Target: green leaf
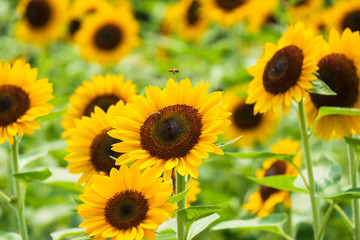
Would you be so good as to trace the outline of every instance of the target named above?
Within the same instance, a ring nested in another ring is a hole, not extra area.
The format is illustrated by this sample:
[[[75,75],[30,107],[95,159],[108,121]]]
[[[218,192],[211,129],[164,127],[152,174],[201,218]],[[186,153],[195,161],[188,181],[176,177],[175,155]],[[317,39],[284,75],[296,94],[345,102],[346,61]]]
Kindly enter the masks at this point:
[[[21,236],[19,234],[12,232],[0,231],[0,240],[21,240]]]
[[[45,180],[51,176],[52,174],[48,168],[45,169],[37,171],[32,171],[19,173],[13,174],[13,176],[24,183],[28,184],[29,183],[35,181],[41,181]]]
[[[187,240],[191,240],[192,239],[205,229],[212,223],[216,220],[220,218],[220,216],[216,213],[214,213],[206,217],[200,219],[196,221],[189,227],[187,235]]]
[[[224,148],[230,145],[235,142],[243,136],[240,136],[236,138],[227,142],[224,142],[216,144],[219,148]]]
[[[339,182],[341,178],[342,173],[341,166],[336,162],[330,160],[324,156],[322,156],[319,161],[314,165],[313,169],[315,182],[316,184],[316,189],[319,193],[320,192],[328,187],[333,185]]]
[[[332,115],[360,115],[360,109],[349,108],[333,107],[328,107],[322,106],[324,107],[320,107],[319,112],[314,122],[313,126],[315,126],[318,120],[325,116]]]
[[[52,240],[61,240],[68,237],[72,237],[71,239],[76,236],[78,236],[78,237],[84,234],[85,229],[81,228],[73,228],[71,229],[67,229],[54,232],[49,235],[52,237]]]
[[[293,158],[297,155],[295,154],[279,154],[268,152],[254,152],[250,153],[232,152],[225,152],[225,154],[237,157],[238,158],[248,159],[252,159],[263,158],[261,159],[268,158],[266,159],[274,158],[280,160],[286,161],[288,162],[292,162]]]
[[[59,117],[67,111],[67,108],[63,108],[63,109],[54,110],[49,114],[45,116],[40,117],[35,120],[38,122],[45,122],[50,121]]]
[[[354,148],[355,151],[358,156],[360,155],[360,139],[356,138],[349,137],[345,137],[345,141]]]
[[[260,179],[258,179],[253,177],[249,177],[247,178],[259,184],[277,189],[289,191],[293,191],[306,193],[309,192],[305,189],[296,187],[293,184],[297,176],[281,175],[274,175],[276,176],[271,176]]]
[[[187,194],[191,187],[188,188],[188,189],[174,196],[170,197],[167,201],[169,203],[176,203],[184,198],[185,198],[186,194]]]
[[[72,192],[77,194],[81,194],[82,192],[83,187],[81,185],[77,185],[73,182],[69,182],[55,181],[46,181],[45,183],[53,186],[68,190]]]
[[[179,210],[177,213],[180,217],[184,223],[186,227],[186,231],[187,233],[190,227],[194,222],[198,220],[206,217],[221,210],[229,205],[229,203],[225,203],[223,204],[211,205],[195,206],[191,206],[191,207]]]
[[[350,188],[344,192],[330,196],[321,196],[327,199],[331,199],[337,202],[344,200],[351,199],[360,198],[360,188]]]
[[[252,230],[260,230],[272,232],[282,236],[287,239],[293,239],[285,233],[284,232],[281,228],[282,224],[287,221],[287,215],[282,213],[283,214],[272,214],[266,217],[262,218],[257,218],[245,220],[235,220],[225,221],[218,224],[213,227],[212,226],[212,230],[220,230],[231,229]]]
[[[318,79],[314,81],[311,81],[311,83],[313,86],[313,88],[308,91],[315,94],[324,95],[337,95],[326,83],[319,79]]]
[[[156,236],[156,240],[176,240],[176,234],[168,234],[164,235],[158,235]]]

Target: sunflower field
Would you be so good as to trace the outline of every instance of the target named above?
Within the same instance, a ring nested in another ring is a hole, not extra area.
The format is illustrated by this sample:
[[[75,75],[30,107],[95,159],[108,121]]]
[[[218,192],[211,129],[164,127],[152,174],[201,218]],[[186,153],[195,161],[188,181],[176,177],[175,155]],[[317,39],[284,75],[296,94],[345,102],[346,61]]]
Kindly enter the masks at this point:
[[[359,183],[360,131],[360,0],[0,0],[0,240],[135,240],[148,239],[171,240],[310,240],[360,240],[360,187]]]

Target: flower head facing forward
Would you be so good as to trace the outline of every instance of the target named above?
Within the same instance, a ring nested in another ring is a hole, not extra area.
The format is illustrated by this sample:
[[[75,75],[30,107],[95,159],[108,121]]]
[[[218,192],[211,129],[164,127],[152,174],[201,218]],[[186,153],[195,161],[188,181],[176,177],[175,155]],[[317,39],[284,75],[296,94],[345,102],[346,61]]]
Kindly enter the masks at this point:
[[[323,41],[321,37],[314,38],[311,29],[305,30],[303,23],[299,23],[293,27],[290,27],[283,35],[278,42],[278,45],[268,43],[265,47],[265,52],[263,57],[259,60],[255,66],[248,68],[248,72],[255,78],[249,83],[248,96],[245,103],[250,104],[255,102],[254,113],[262,113],[272,109],[275,113],[281,106],[285,114],[289,114],[292,98],[299,102],[305,94],[305,91],[312,88],[311,81],[316,80],[315,72],[317,68],[315,59],[319,50],[318,50]]]
[[[341,35],[334,29],[330,32],[329,43],[324,45],[317,59],[319,70],[319,78],[327,84],[337,95],[331,96],[311,94],[305,101],[305,111],[308,115],[307,121],[308,125],[312,125],[319,111],[319,108],[323,106],[353,108],[360,108],[359,84],[360,72],[360,46],[359,48],[360,37],[358,32],[353,33],[350,29],[346,29]],[[314,126],[314,131],[318,138],[328,141],[330,137],[343,139],[344,136],[348,136],[355,131],[360,133],[359,116],[341,115],[330,115],[320,119],[316,126]]]
[[[222,92],[214,92],[207,95],[208,87],[208,83],[201,82],[192,88],[190,80],[186,79],[178,83],[170,78],[164,90],[151,86],[146,89],[146,97],[138,96],[132,98],[132,103],[128,104],[114,125],[115,129],[109,132],[110,136],[120,139],[124,142],[114,144],[113,150],[127,153],[127,159],[118,160],[118,164],[124,164],[135,161],[142,170],[153,165],[157,170],[157,177],[164,173],[167,179],[169,179],[173,168],[176,167],[178,172],[182,175],[189,173],[192,177],[197,178],[198,174],[197,168],[202,162],[201,158],[208,158],[208,152],[222,154],[222,150],[213,144],[217,139],[216,135],[221,133],[231,122],[225,118],[231,114],[225,110],[222,104]]]
[[[91,186],[85,189],[85,193],[80,195],[80,199],[85,203],[77,206],[78,214],[85,219],[79,226],[86,228],[85,232],[90,236],[95,236],[95,239],[99,239],[103,240],[107,238],[116,239],[140,239],[144,238],[151,239],[155,239],[155,234],[154,230],[167,219],[171,216],[173,211],[177,208],[175,204],[166,203],[172,192],[170,181],[164,181],[160,178],[155,178],[153,169],[148,169],[142,172],[134,165],[130,167],[121,166],[119,170],[113,168],[108,176],[94,175]]]
[[[291,200],[290,195],[288,191],[276,189],[262,185],[260,185],[257,191],[250,196],[250,201],[242,206],[243,208],[249,210],[251,214],[257,213],[257,217],[263,217],[267,216],[274,211],[274,208],[277,204],[282,203],[287,207],[291,207]],[[262,168],[256,171],[256,178],[261,179],[267,177],[279,175],[297,175],[297,170],[289,163],[281,160],[275,159],[268,159],[263,162]],[[276,144],[271,147],[271,152],[275,153],[286,154],[294,154],[299,152],[300,142],[292,140],[288,138],[287,139],[279,140]],[[296,166],[300,167],[301,163],[301,156],[298,154],[294,157],[293,162]]]
[[[68,110],[64,115],[64,119],[60,125],[65,129],[61,137],[69,137],[69,132],[68,130],[75,127],[74,120],[79,119],[83,116],[90,116],[96,105],[106,112],[110,106],[115,104],[119,101],[126,103],[129,101],[130,97],[136,94],[136,85],[130,80],[124,81],[124,77],[121,75],[108,74],[105,76],[100,75],[92,77],[91,82],[87,81],[83,81],[83,84],[76,89],[74,94],[70,98],[70,106]]]
[[[119,111],[120,111],[124,108],[124,104],[121,100],[115,105],[111,105],[106,114],[100,107],[95,107],[95,111],[91,113],[91,117],[84,116],[82,119],[76,119],[75,124],[75,128],[69,130],[70,138],[65,142],[70,145],[66,149],[69,153],[65,158],[69,163],[70,173],[75,174],[81,173],[82,175],[77,182],[78,185],[84,182],[88,182],[94,174],[109,175],[112,168],[120,168],[116,166],[114,158],[118,158],[123,154],[110,150],[113,144],[120,141],[111,137],[106,133],[112,129],[112,122]]]
[[[36,80],[37,76],[37,68],[31,68],[30,65],[21,60],[17,60],[12,66],[8,63],[0,64],[0,144],[6,140],[12,144],[14,135],[34,134],[33,129],[40,129],[40,125],[35,120],[39,117],[47,115],[53,107],[53,106],[47,102],[53,98],[52,92],[53,92],[52,84],[48,82],[48,79],[42,79]]]

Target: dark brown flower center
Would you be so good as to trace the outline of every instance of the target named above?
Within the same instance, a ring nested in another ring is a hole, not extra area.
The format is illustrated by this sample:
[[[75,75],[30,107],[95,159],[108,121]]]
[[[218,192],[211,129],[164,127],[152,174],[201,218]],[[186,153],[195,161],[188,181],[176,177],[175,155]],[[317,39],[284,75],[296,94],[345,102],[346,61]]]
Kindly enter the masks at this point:
[[[246,130],[251,129],[257,127],[260,123],[262,119],[262,114],[258,114],[254,115],[254,104],[247,104],[243,103],[236,107],[233,113],[233,121],[238,128]]]
[[[70,21],[69,28],[69,32],[70,36],[72,36],[80,29],[81,23],[79,19],[73,19]]]
[[[107,133],[111,128],[107,129],[105,129],[94,138],[90,147],[90,152],[91,160],[92,164],[97,171],[106,172],[109,176],[110,170],[114,167],[118,169],[120,167],[115,165],[115,160],[109,156],[111,156],[117,158],[123,154],[121,153],[115,152],[111,150],[112,145],[119,142],[120,140],[110,137]]]
[[[140,130],[140,140],[142,148],[148,151],[151,156],[166,160],[173,158],[185,157],[189,151],[197,144],[201,134],[202,122],[201,123],[202,117],[197,110],[191,106],[180,104],[168,106],[154,113],[147,118]]]
[[[0,85],[0,126],[3,127],[15,122],[23,115],[29,110],[30,106],[30,99],[28,94],[24,90],[17,86],[11,85]]]
[[[115,25],[110,23],[103,26],[96,31],[94,38],[94,42],[97,47],[103,50],[105,50],[109,51],[115,49],[121,42],[123,37],[121,29],[119,29],[119,27]]]
[[[319,75],[318,78],[325,82],[337,95],[333,96],[322,95],[314,94],[310,94],[311,99],[316,108],[320,108],[322,106],[347,107],[353,107],[357,100],[359,96],[359,79],[357,75],[357,70],[354,64],[354,62],[343,54],[338,54],[334,53],[324,57],[319,61],[318,65],[319,69],[318,71]]]
[[[360,10],[356,10],[352,12],[351,12],[346,15],[342,21],[342,29],[345,30],[346,28],[350,28],[352,32],[359,31],[360,29]]]
[[[247,0],[216,0],[216,4],[222,9],[229,12],[234,10],[235,9],[241,6],[246,3]]]
[[[279,160],[278,160],[272,164],[270,168],[266,171],[265,177],[273,176],[277,175],[281,175],[285,174],[286,170],[286,162]],[[265,201],[273,194],[279,191],[279,189],[276,189],[262,185],[260,185],[260,194],[263,201]]]
[[[142,194],[135,190],[127,190],[122,192],[115,194],[112,198],[107,201],[105,209],[105,217],[106,221],[114,227],[120,230],[127,230],[137,226],[144,220],[149,209],[148,201],[144,197]]]
[[[118,96],[111,94],[107,95],[102,95],[95,98],[87,105],[84,111],[82,116],[90,116],[91,113],[94,112],[95,105],[99,107],[106,112],[110,106],[115,104],[120,100],[121,100]]]
[[[43,0],[31,0],[28,4],[25,11],[25,18],[26,18],[32,27],[37,28],[41,28],[47,25],[47,24],[51,18],[52,12],[48,2]]]
[[[302,50],[296,46],[291,45],[281,49],[275,53],[273,57],[269,60],[265,68],[263,75],[263,84],[266,91],[270,93],[275,95],[286,92],[290,88],[296,84],[301,74],[302,67],[304,56]]]
[[[187,21],[189,25],[195,25],[199,20],[199,12],[200,6],[199,2],[195,0],[190,5],[188,9],[187,16]]]
[[[300,0],[298,1],[293,5],[297,7],[305,5],[308,3],[308,0]]]

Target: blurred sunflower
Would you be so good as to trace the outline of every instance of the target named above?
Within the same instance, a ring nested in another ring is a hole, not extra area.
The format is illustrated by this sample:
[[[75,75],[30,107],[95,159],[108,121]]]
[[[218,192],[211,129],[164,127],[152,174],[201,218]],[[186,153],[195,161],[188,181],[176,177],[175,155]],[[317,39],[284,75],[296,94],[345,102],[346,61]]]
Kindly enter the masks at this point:
[[[81,28],[75,36],[75,41],[80,48],[81,54],[86,60],[97,62],[101,64],[106,65],[117,63],[121,59],[132,51],[139,43],[139,39],[138,35],[139,29],[139,24],[134,18],[132,12],[127,9],[116,8],[95,13],[84,20]]]
[[[291,206],[291,200],[289,191],[282,190],[276,189],[262,185],[260,185],[258,190],[250,196],[249,202],[243,205],[242,208],[250,211],[251,215],[257,213],[257,217],[263,217],[267,216],[274,211],[274,207],[278,204],[282,203],[285,207],[290,208]],[[257,170],[255,174],[257,179],[261,179],[267,177],[278,175],[296,175],[299,173],[297,171],[290,163],[276,159],[268,159],[263,162],[261,169]],[[299,153],[300,141],[294,141],[289,138],[280,140],[275,144],[271,146],[271,152],[275,153],[284,154],[294,154]],[[301,166],[301,156],[302,155],[298,154],[294,157],[293,162],[294,164],[299,167]]]
[[[200,186],[199,188],[200,183],[199,181],[194,179],[190,179],[190,180],[186,185],[186,189],[190,188],[187,194],[186,195],[185,202],[186,208],[190,207],[192,202],[193,202],[197,201],[197,197],[196,195],[201,192]]]
[[[323,106],[345,107],[354,108],[360,108],[359,84],[360,72],[360,37],[358,32],[352,33],[350,29],[346,29],[341,35],[334,29],[330,32],[329,43],[323,47],[317,59],[319,69],[318,72],[318,78],[325,82],[338,95],[331,96],[312,94],[306,98],[305,105],[305,111],[308,115],[307,120],[308,126],[312,125],[318,113],[319,108]],[[352,128],[360,134],[360,116],[340,115],[330,115],[320,119],[314,129],[318,138],[328,141],[330,137],[343,139],[344,136],[349,136],[352,132]]]
[[[327,10],[318,10],[320,11],[315,11],[309,16],[308,16],[303,20],[306,27],[311,29],[315,32],[313,33],[326,33],[326,36],[329,30],[329,21],[330,23],[329,15],[329,11]]]
[[[257,11],[257,9],[251,9],[252,3],[251,5],[252,0],[201,0],[204,7],[204,12],[209,16],[210,20],[220,23],[224,25],[232,25],[238,22],[243,21],[250,11]]]
[[[346,1],[336,1],[329,11],[329,18],[331,21],[331,27],[335,27],[340,32],[346,29],[346,28],[350,28],[353,32],[355,31],[359,31],[360,29],[360,1],[356,0],[348,0]]]
[[[290,1],[290,3],[288,7],[287,12],[291,22],[295,23],[307,17],[312,15],[313,13],[314,12],[322,8],[323,8],[325,0],[292,0],[294,1]]]
[[[195,41],[200,40],[204,33],[208,27],[208,18],[206,14],[205,15],[202,8],[202,4],[200,0],[181,0],[181,1],[169,6],[166,12],[164,23],[168,23],[173,26],[166,27],[170,29],[176,29],[176,31],[180,36],[186,40]]]
[[[268,139],[275,134],[276,128],[277,123],[279,122],[280,116],[279,112],[272,113],[272,112],[254,114],[254,104],[246,104],[244,91],[246,90],[246,85],[240,85],[232,89],[225,91],[224,98],[224,103],[228,105],[227,109],[233,114],[229,117],[232,123],[229,127],[225,129],[224,136],[227,140],[231,140],[241,136],[243,136],[233,144],[238,147],[245,146],[253,146],[258,143],[265,144]]]
[[[47,115],[53,107],[53,106],[47,102],[53,98],[52,92],[53,92],[52,84],[45,78],[37,80],[37,68],[32,68],[24,60],[17,60],[12,66],[8,63],[0,64],[0,145],[6,140],[11,144],[13,144],[13,137],[18,134],[22,136],[25,134],[33,134],[35,129],[40,129],[40,125],[35,120],[39,117]]]
[[[115,166],[115,161],[112,157],[118,158],[121,154],[111,150],[111,145],[119,141],[119,140],[113,138],[108,135],[107,132],[112,129],[111,124],[116,114],[124,108],[124,103],[120,101],[115,105],[111,105],[106,114],[100,107],[95,107],[95,111],[91,113],[91,117],[84,116],[82,119],[76,119],[75,122],[76,127],[69,130],[70,138],[65,142],[69,145],[66,149],[69,153],[64,159],[70,163],[67,168],[70,168],[69,172],[73,174],[82,174],[76,184],[81,184],[89,181],[94,174],[109,175],[111,169],[119,166]]]
[[[43,45],[55,40],[59,39],[64,29],[66,21],[66,14],[68,2],[67,0],[21,0],[18,5],[17,10],[21,16],[21,20],[17,23],[16,30],[16,37],[20,40],[38,45]]]
[[[265,52],[262,58],[258,60],[256,65],[248,68],[248,72],[255,78],[249,83],[248,96],[245,103],[250,104],[255,103],[254,110],[254,114],[263,113],[271,109],[275,112],[279,110],[280,106],[285,114],[289,114],[292,98],[299,102],[305,94],[305,91],[312,88],[311,81],[316,80],[315,73],[317,69],[315,58],[323,41],[321,37],[313,38],[312,29],[305,29],[303,23],[298,23],[287,30],[279,40],[277,45],[270,43],[265,44]]]
[[[141,173],[135,165],[129,167],[123,166],[118,170],[113,168],[110,172],[110,176],[95,175],[90,188],[80,195],[80,199],[85,203],[77,207],[78,214],[85,219],[79,226],[86,229],[85,232],[91,237],[98,240],[104,240],[108,238],[114,239],[125,239],[130,240],[137,239],[155,239],[155,234],[154,230],[172,215],[173,211],[177,209],[177,206],[166,202],[172,193],[172,188],[170,182],[154,178],[153,170],[147,169]]]
[[[257,33],[260,29],[263,26],[267,24],[276,23],[276,20],[274,16],[276,8],[278,8],[280,4],[280,0],[266,0],[268,1],[260,0],[253,0],[252,2],[251,0],[252,8],[257,10],[255,11],[251,11],[248,13],[247,20],[247,28],[250,32]]]
[[[209,86],[207,81],[203,85],[202,81],[192,88],[191,83],[189,79],[182,80],[177,84],[173,79],[169,79],[164,91],[157,87],[150,86],[146,88],[146,98],[142,96],[136,96],[132,98],[132,102],[127,104],[121,118],[115,121],[114,128],[116,129],[110,131],[108,135],[124,141],[113,145],[115,146],[111,149],[117,152],[127,152],[128,159],[116,161],[119,166],[131,162],[135,162],[142,169],[152,166],[157,170],[156,176],[159,177],[163,172],[166,179],[170,179],[173,167],[176,168],[179,174],[184,175],[188,173],[194,178],[198,178],[198,171],[197,167],[202,164],[202,158],[209,158],[208,152],[212,152],[218,154],[223,154],[222,150],[213,143],[217,140],[217,134],[222,133],[225,128],[230,125],[230,121],[226,119],[231,113],[227,112],[222,104],[222,92],[214,92],[208,95],[207,94]]]
[[[80,0],[75,0],[72,5],[70,9],[69,17],[68,32],[69,38],[72,40],[80,28],[82,23],[85,18],[97,12],[101,11],[105,11],[110,8],[110,6],[106,0],[86,0],[88,1]]]
[[[91,82],[83,81],[83,84],[76,89],[74,94],[70,98],[70,107],[64,115],[64,119],[61,123],[61,125],[65,130],[60,137],[68,137],[69,133],[68,130],[75,127],[74,119],[79,119],[83,116],[89,116],[94,110],[95,106],[98,106],[106,112],[110,106],[115,104],[120,100],[126,103],[129,101],[130,97],[136,94],[136,85],[130,80],[125,81],[122,75],[107,74],[105,77],[101,75],[92,77]]]

